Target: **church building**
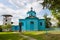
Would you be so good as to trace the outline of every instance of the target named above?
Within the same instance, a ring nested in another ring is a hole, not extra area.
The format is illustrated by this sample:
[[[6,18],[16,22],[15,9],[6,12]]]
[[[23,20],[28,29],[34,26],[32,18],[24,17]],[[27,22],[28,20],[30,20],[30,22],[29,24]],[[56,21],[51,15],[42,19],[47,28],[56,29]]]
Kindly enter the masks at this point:
[[[19,19],[19,26],[20,30],[18,31],[36,31],[45,30],[45,19],[40,19],[36,17],[36,12],[32,10],[34,9],[32,7],[31,10],[27,12],[27,15],[30,15],[28,16],[24,19]]]

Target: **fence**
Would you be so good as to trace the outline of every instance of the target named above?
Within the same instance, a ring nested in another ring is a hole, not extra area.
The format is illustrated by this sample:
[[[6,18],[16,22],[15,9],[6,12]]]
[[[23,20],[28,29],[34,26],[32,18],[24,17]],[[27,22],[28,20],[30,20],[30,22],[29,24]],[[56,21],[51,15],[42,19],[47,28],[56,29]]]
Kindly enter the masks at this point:
[[[60,32],[60,28],[46,28],[45,30],[49,31],[53,30],[57,31],[58,29]]]

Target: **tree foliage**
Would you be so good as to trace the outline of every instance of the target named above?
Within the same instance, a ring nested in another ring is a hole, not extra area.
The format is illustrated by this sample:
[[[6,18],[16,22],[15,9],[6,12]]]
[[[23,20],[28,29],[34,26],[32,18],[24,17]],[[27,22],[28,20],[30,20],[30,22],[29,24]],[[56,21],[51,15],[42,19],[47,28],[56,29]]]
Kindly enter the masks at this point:
[[[44,15],[46,26],[46,28],[50,28],[51,26],[51,21],[50,23],[51,18],[49,18],[48,19],[47,14]]]
[[[60,26],[60,0],[44,0],[43,4],[42,2],[43,8],[45,7],[50,9],[52,13],[52,14],[58,21],[57,25],[58,25],[59,28]]]
[[[2,25],[2,29],[5,31],[8,30],[6,31],[11,31],[11,26],[13,25],[10,24],[6,24],[8,25]],[[4,29],[5,29],[6,30],[4,30]]]
[[[43,0],[45,1],[41,4],[45,7],[48,7],[49,9],[54,10],[54,11],[59,10],[60,13],[60,0]]]
[[[0,24],[0,32],[2,32],[2,26]]]

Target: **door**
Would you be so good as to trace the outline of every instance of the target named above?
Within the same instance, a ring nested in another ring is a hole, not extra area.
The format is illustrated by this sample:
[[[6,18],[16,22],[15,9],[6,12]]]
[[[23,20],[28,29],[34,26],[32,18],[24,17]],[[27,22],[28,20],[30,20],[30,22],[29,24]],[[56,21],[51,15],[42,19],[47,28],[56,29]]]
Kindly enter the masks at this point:
[[[19,32],[21,32],[22,31],[22,27],[23,23],[21,21],[19,24]]]
[[[32,20],[30,23],[30,30],[33,31],[34,29],[34,22]]]

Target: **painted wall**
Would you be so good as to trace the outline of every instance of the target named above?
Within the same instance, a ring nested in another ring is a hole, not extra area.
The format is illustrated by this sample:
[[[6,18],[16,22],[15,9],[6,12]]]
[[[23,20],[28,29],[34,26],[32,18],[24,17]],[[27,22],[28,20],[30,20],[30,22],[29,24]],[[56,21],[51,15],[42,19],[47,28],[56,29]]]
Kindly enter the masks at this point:
[[[38,30],[45,30],[45,20],[44,19],[40,19],[39,21],[39,25]]]
[[[11,30],[14,31],[19,31],[19,25],[12,25]]]
[[[43,19],[39,19],[33,18],[30,18],[21,20],[18,21],[23,23],[22,27],[22,31],[36,31],[45,30],[45,20]],[[33,22],[33,24],[30,23]],[[41,23],[43,24],[40,24]]]
[[[37,31],[38,29],[38,20],[36,19],[26,19],[26,31]],[[31,24],[32,21],[34,24]]]

